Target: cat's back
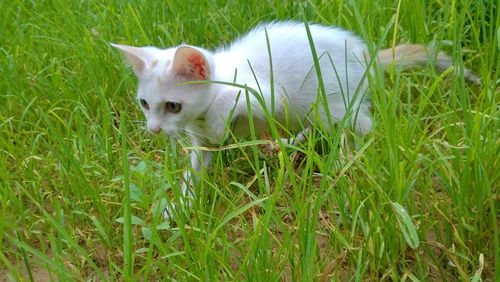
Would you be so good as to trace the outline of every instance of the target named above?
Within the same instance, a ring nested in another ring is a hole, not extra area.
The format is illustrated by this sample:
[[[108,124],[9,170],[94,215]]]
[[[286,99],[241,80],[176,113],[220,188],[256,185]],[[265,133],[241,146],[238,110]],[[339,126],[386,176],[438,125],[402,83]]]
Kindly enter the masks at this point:
[[[304,22],[284,21],[261,24],[254,28],[245,35],[237,39],[227,46],[216,52],[216,60],[222,63],[221,71],[233,73],[235,68],[245,73],[250,63],[256,73],[269,74],[269,54],[271,54],[275,75],[290,76],[291,72],[298,77],[304,77],[313,65],[311,51],[311,46]],[[335,64],[343,63],[346,58],[362,58],[366,45],[361,39],[352,33],[340,28],[310,23],[309,28],[317,54],[328,54]]]
[[[254,28],[245,35],[235,40],[226,50],[227,51],[239,53],[248,57],[263,56],[268,58],[268,51],[270,46],[272,56],[304,54],[310,55],[310,44],[305,25],[301,22],[289,21],[273,22],[261,24]],[[340,28],[316,24],[310,24],[309,27],[311,36],[317,49],[325,49],[342,51],[346,49],[351,50],[361,48],[365,48],[364,42],[358,37],[350,32]],[[267,42],[267,41],[269,41],[269,48]]]

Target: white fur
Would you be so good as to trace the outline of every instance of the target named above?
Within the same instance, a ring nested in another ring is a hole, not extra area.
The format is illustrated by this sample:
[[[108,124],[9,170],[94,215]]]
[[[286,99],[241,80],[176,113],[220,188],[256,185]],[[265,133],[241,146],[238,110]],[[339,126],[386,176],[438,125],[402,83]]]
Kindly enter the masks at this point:
[[[143,99],[148,103],[149,109],[143,108],[149,131],[156,133],[162,130],[168,134],[181,131],[188,133],[194,146],[217,146],[226,139],[229,125],[238,136],[249,135],[247,102],[251,104],[257,134],[267,129],[267,122],[263,108],[256,97],[250,94],[248,102],[243,88],[217,83],[198,83],[202,80],[218,81],[245,85],[260,92],[267,108],[271,109],[272,94],[274,88],[274,118],[292,130],[305,130],[298,136],[297,141],[305,140],[310,125],[312,105],[318,103],[317,109],[325,125],[330,117],[333,122],[343,119],[350,103],[353,114],[349,113],[348,120],[360,135],[372,130],[372,122],[368,112],[369,102],[366,76],[367,48],[363,41],[350,32],[337,28],[313,24],[309,25],[320,67],[330,116],[318,100],[318,81],[306,29],[303,23],[289,22],[277,22],[259,26],[228,46],[212,52],[198,47],[184,45],[166,49],[151,47],[135,47],[112,44],[123,52],[132,66],[138,78],[138,100]],[[421,65],[429,59],[424,47],[419,45],[406,45],[396,50],[400,55],[388,49],[380,52],[379,59],[383,66],[397,60],[401,66]],[[211,152],[195,150],[191,154],[192,169],[198,170],[209,165]],[[181,103],[182,109],[179,113],[169,112],[164,105],[168,102]],[[274,84],[270,85],[271,72],[269,55],[271,54]],[[186,183],[192,183],[191,175],[188,170],[184,175]],[[451,67],[449,60],[440,68]],[[266,30],[270,47],[268,51]],[[188,60],[192,54],[195,62]],[[183,184],[185,193],[190,193]],[[404,62],[405,57],[412,60]]]
[[[306,139],[315,113],[311,110],[315,104],[321,120],[327,125],[329,120],[335,122],[346,118],[358,134],[364,134],[371,130],[372,122],[368,113],[369,101],[366,76],[367,49],[365,43],[352,33],[341,29],[313,24],[309,26],[317,55],[327,99],[327,107],[318,101],[319,82],[317,77],[310,45],[304,24],[293,22],[278,22],[258,26],[247,34],[226,47],[213,52],[197,47],[184,45],[166,49],[151,47],[136,47],[112,44],[126,56],[139,80],[137,99],[146,101],[149,109],[142,107],[147,120],[147,128],[155,134],[163,130],[167,134],[178,132],[188,133],[194,146],[217,146],[226,139],[229,127],[239,136],[249,135],[248,113],[247,107],[250,103],[257,135],[267,128],[267,122],[264,107],[253,94],[249,94],[248,100],[242,87],[205,81],[216,81],[241,85],[252,88],[258,92],[269,112],[274,105],[274,119],[292,130],[302,130],[292,142],[302,142]],[[432,61],[439,72],[453,66],[451,58],[426,46],[405,44],[380,51],[377,58],[381,66],[394,65],[402,68],[420,66]],[[198,171],[210,165],[211,155],[210,151],[192,150],[190,158],[193,170]],[[185,195],[194,196],[187,187],[193,180],[190,170],[186,170],[182,187]],[[475,83],[481,83],[480,79],[464,68],[464,78]],[[178,113],[168,109],[168,103],[181,103],[181,109]],[[272,59],[272,71],[274,83],[272,85],[269,55]],[[167,208],[166,216],[172,211]]]
[[[309,126],[311,107],[318,100],[318,83],[309,41],[304,24],[292,22],[282,22],[260,25],[230,45],[213,52],[197,47],[193,47],[205,56],[208,66],[209,80],[235,83],[253,88],[262,94],[268,109],[271,109],[271,89],[274,88],[275,118],[278,122],[287,123],[291,130],[302,129]],[[138,78],[138,87],[137,100],[144,99],[149,105],[149,110],[143,109],[147,122],[148,129],[153,132],[158,132],[161,128],[166,134],[183,131],[189,134],[194,145],[214,146],[222,143],[227,136],[227,129],[233,120],[239,121],[234,125],[234,132],[239,135],[248,135],[247,104],[244,90],[237,87],[214,83],[200,83],[186,84],[173,69],[175,53],[179,46],[167,49],[113,45],[121,50],[131,63]],[[350,32],[336,28],[313,24],[310,29],[318,57],[328,102],[328,107],[333,121],[339,121],[345,116],[348,101],[353,99],[359,86],[360,90],[354,103],[354,109],[358,111],[355,126],[358,132],[365,133],[369,131],[372,123],[368,113],[368,105],[366,92],[367,82],[362,79],[366,71],[364,54],[367,48],[362,40]],[[262,107],[253,95],[249,93],[257,134],[265,130],[267,124]],[[210,153],[194,150],[191,156],[192,167],[196,170],[209,165]],[[165,111],[165,102],[181,102],[182,108],[179,114]],[[273,72],[274,85],[270,84],[269,54],[266,39],[266,29],[269,41]],[[317,106],[322,119],[326,124],[328,119],[323,106]],[[185,177],[191,180],[190,174],[186,172]]]

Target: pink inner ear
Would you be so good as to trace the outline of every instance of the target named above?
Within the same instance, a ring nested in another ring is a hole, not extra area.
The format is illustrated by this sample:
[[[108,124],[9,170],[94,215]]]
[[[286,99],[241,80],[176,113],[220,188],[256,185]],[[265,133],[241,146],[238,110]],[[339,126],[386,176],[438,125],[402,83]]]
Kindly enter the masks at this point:
[[[178,47],[174,56],[173,67],[174,72],[185,80],[190,81],[208,80],[210,72],[207,60],[201,52],[191,47]]]
[[[206,80],[208,79],[207,70],[207,63],[202,55],[198,53],[193,53],[188,56],[187,60],[188,62],[189,76],[197,80]]]

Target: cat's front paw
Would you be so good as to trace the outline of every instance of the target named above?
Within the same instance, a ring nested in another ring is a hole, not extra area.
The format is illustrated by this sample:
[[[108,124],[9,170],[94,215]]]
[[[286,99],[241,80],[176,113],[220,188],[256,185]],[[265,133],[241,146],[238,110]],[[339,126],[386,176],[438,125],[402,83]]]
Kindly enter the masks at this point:
[[[173,213],[175,209],[175,205],[172,203],[164,209],[163,216],[166,221],[169,221],[174,220],[174,213]]]

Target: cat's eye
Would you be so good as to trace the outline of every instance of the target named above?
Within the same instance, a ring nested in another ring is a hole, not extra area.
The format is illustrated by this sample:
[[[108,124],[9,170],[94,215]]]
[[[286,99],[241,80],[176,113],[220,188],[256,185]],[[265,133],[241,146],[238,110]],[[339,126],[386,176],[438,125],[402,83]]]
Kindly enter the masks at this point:
[[[149,109],[149,105],[148,104],[144,99],[140,99],[139,101],[141,106],[146,109],[148,110]]]
[[[180,103],[172,102],[167,102],[166,105],[166,110],[173,113],[177,113],[180,112],[181,108],[181,104]]]

